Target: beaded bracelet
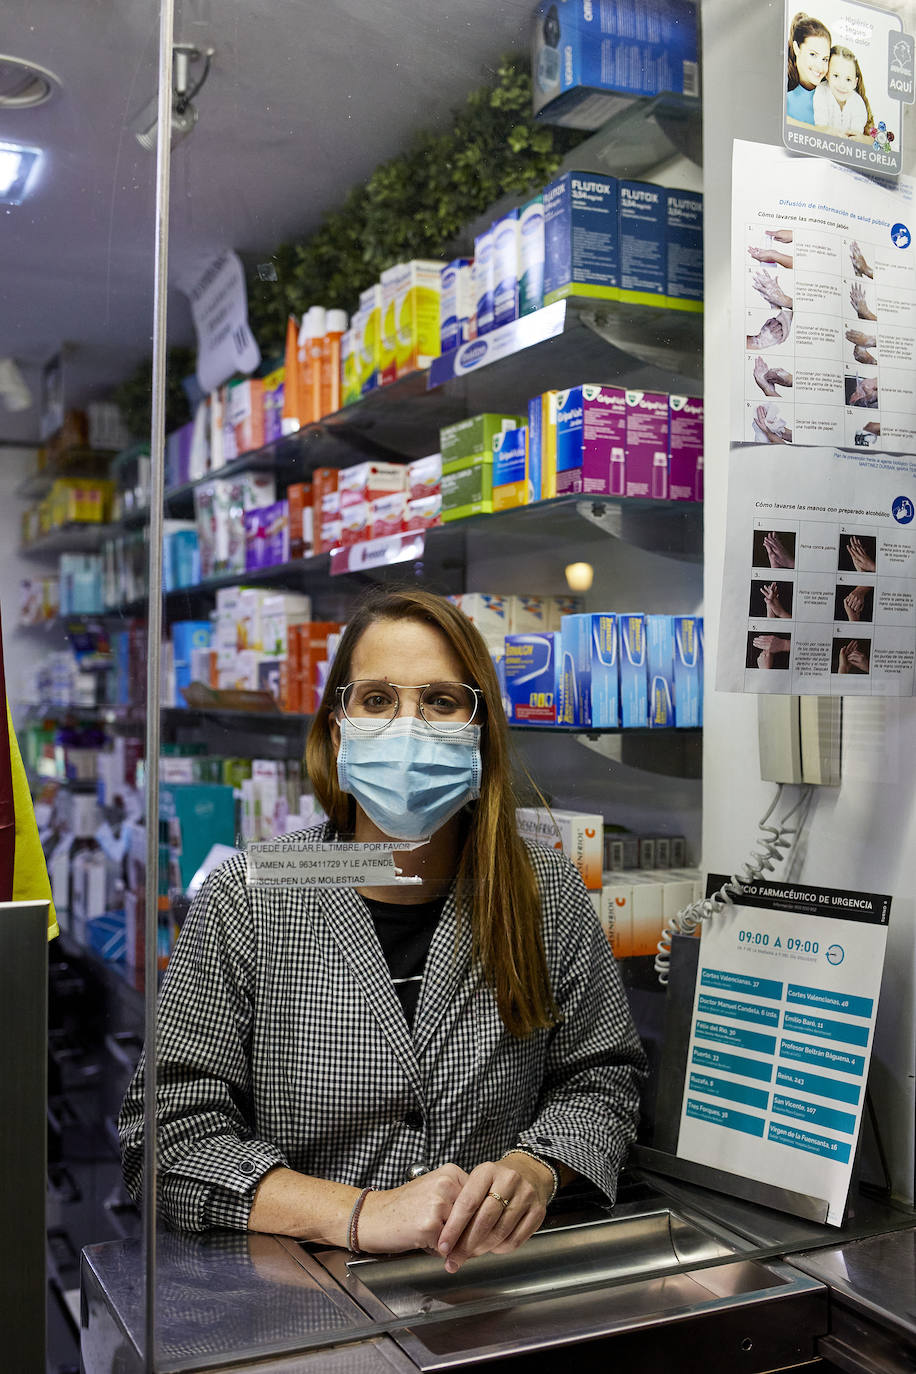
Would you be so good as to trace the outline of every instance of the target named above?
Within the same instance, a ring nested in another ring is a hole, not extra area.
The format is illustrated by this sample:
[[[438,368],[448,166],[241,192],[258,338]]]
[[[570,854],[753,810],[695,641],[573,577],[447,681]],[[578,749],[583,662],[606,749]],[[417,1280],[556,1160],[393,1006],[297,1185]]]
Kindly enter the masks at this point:
[[[362,1253],[359,1248],[358,1239],[358,1221],[362,1207],[368,1195],[377,1189],[370,1186],[363,1189],[358,1196],[351,1212],[347,1230],[348,1248],[352,1253],[358,1255]]]
[[[553,1180],[553,1189],[547,1201],[547,1207],[554,1200],[560,1185],[560,1177],[557,1168],[547,1159],[533,1152],[521,1147],[516,1147],[506,1153],[500,1158],[505,1159],[511,1154],[519,1154],[529,1158],[543,1165],[550,1170]]]

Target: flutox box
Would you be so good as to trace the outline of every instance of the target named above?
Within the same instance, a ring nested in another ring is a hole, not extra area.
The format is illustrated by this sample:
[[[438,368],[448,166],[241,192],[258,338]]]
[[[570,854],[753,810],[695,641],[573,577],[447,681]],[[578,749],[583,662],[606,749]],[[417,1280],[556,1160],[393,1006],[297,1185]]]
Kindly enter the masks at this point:
[[[538,634],[510,635],[505,638],[506,693],[511,706],[511,719],[516,723],[550,725],[556,725],[559,693],[559,668],[562,636],[554,631]]]
[[[517,318],[519,313],[518,277],[519,273],[519,227],[518,210],[516,209],[494,222],[492,227],[493,243],[493,327],[496,328]]]
[[[526,203],[519,213],[518,260],[519,316],[523,317],[540,309],[543,305],[545,252],[544,217],[543,197],[538,195]]]
[[[674,500],[700,501],[703,495],[704,405],[703,398],[671,395],[669,399],[669,475],[668,498]]]
[[[649,183],[621,180],[619,184],[619,253],[621,290],[638,296],[661,297],[666,293],[666,189]]]
[[[685,728],[702,726],[703,721],[703,681],[702,616],[675,616],[674,621],[674,664],[675,726]]]
[[[558,394],[556,426],[557,495],[569,492],[624,494],[624,456],[626,412],[624,391],[619,388],[594,385],[584,385]]]
[[[545,239],[544,303],[548,304],[573,294],[602,299],[617,299],[619,284],[618,227],[618,192],[616,179],[595,173],[567,172],[549,185],[543,192]]]
[[[666,295],[676,301],[702,302],[704,289],[703,264],[703,197],[701,193],[667,188],[666,196]]]
[[[668,492],[668,398],[666,394],[627,389],[626,394],[626,418],[625,495],[629,497],[647,497],[666,499]]]
[[[617,618],[620,703],[620,725],[626,728],[646,727],[648,723],[648,684],[645,615],[641,613],[620,613]]]
[[[675,617],[667,614],[648,614],[646,618],[646,647],[649,700],[649,727],[654,728],[669,728],[675,725],[675,695],[674,672],[675,648]]]

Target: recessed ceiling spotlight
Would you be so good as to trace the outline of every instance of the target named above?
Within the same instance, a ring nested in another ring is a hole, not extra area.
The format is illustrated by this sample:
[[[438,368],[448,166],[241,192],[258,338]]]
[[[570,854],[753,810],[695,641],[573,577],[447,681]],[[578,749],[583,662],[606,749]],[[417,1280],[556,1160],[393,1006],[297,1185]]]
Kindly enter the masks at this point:
[[[36,63],[0,53],[0,109],[23,109],[41,105],[57,94],[61,86],[60,79],[52,72]]]
[[[4,142],[0,142],[0,204],[19,205],[28,193],[30,183],[42,156],[41,150]]]

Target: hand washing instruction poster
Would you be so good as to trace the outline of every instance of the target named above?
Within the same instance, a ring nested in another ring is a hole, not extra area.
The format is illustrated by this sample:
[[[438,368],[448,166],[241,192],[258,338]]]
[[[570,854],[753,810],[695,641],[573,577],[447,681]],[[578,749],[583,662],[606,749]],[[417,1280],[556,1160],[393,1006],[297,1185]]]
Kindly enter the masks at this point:
[[[916,254],[912,179],[901,177],[896,185],[881,184],[832,162],[795,157],[780,148],[736,141],[733,154],[732,293],[733,362],[731,441],[759,446],[824,445],[916,453]]]
[[[828,696],[845,695],[897,697],[913,695],[916,645],[916,460],[856,450],[770,448],[763,452],[736,447],[730,453],[727,527],[716,685],[722,691]]]
[[[828,1224],[842,1225],[863,1107],[885,951],[890,898],[874,894],[763,882],[748,887],[737,903],[703,924],[678,1147],[680,1157],[826,1201]],[[727,879],[710,876],[710,891]]]

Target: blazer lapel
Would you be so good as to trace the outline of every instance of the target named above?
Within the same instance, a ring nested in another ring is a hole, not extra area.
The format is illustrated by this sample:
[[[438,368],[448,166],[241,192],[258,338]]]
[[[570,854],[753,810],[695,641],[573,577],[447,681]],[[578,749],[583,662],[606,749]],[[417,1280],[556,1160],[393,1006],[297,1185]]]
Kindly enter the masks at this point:
[[[364,994],[368,1005],[415,1091],[422,1097],[422,1079],[412,1039],[397,995],[395,991],[367,909],[354,890],[342,888],[327,888],[318,893],[318,921],[325,923],[327,931]]]
[[[424,971],[413,1028],[413,1044],[419,1057],[430,1042],[446,1011],[459,995],[461,987],[470,966],[472,946],[470,920],[467,916],[459,924],[453,884],[435,931]]]

